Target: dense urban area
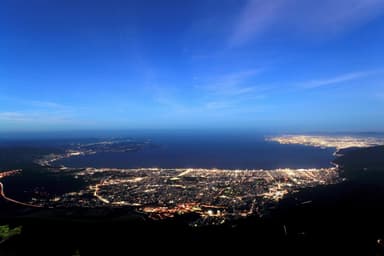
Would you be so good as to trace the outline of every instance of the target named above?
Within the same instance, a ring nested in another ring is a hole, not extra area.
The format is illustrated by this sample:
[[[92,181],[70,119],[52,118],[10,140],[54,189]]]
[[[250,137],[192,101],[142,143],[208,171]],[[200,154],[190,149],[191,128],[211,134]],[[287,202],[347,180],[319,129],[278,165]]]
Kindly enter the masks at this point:
[[[337,183],[342,181],[337,164],[330,168],[294,169],[287,168],[270,170],[252,170],[177,168],[170,169],[162,168],[141,168],[127,169],[105,168],[72,168],[56,164],[56,160],[101,152],[124,152],[138,149],[145,144],[126,140],[106,140],[97,142],[72,145],[62,153],[49,154],[35,161],[41,166],[62,175],[67,175],[82,181],[84,185],[82,189],[61,194],[40,193],[40,197],[33,197],[31,201],[23,203],[7,197],[4,192],[4,185],[0,182],[2,195],[6,200],[28,206],[54,208],[85,207],[89,208],[108,207],[129,207],[138,212],[143,213],[152,219],[164,219],[190,213],[198,214],[199,218],[191,225],[221,224],[228,220],[244,217],[251,215],[262,216],[269,208],[288,194],[300,191],[305,188]],[[354,137],[304,136],[293,136],[271,137],[266,140],[287,144],[298,144],[339,149],[354,147],[367,147],[384,143],[381,139]],[[23,170],[2,172],[0,177],[18,174]]]

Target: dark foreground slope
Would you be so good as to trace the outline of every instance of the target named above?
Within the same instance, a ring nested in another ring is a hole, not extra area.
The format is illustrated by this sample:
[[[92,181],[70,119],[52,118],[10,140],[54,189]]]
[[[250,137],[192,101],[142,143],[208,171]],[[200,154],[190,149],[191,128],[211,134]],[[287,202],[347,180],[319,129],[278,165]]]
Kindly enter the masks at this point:
[[[345,155],[335,160],[343,169],[342,175],[348,180],[339,184],[308,189],[285,199],[264,218],[250,218],[219,226],[192,228],[185,224],[195,216],[183,216],[170,221],[155,222],[142,219],[140,215],[133,214],[127,209],[99,209],[95,210],[77,209],[71,211],[58,209],[42,212],[38,210],[29,210],[3,204],[4,208],[18,214],[14,215],[3,213],[0,221],[15,225],[23,225],[22,235],[13,238],[0,246],[0,255],[75,255],[76,250],[82,255],[129,255],[138,250],[142,253],[152,253],[183,254],[187,251],[195,254],[212,253],[234,253],[238,255],[245,253],[256,255],[284,255],[290,253],[306,255],[322,254],[327,255],[384,255],[382,244],[377,240],[384,239],[384,147],[367,148],[345,151]]]
[[[339,184],[316,188],[304,191],[282,201],[274,213],[274,218],[286,224],[288,232],[288,244],[294,249],[321,252],[329,254],[340,253],[350,253],[354,255],[384,255],[383,244],[379,241],[384,238],[384,147],[374,147],[363,149],[345,150],[344,155],[334,161],[341,166],[342,174],[347,180]],[[299,202],[309,202],[309,203],[300,204]]]

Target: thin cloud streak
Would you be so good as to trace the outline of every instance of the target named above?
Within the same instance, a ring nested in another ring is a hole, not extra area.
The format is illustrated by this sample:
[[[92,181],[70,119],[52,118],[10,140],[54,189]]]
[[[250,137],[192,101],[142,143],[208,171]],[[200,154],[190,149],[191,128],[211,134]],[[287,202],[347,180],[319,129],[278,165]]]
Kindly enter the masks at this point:
[[[64,116],[50,113],[38,112],[33,112],[15,111],[13,112],[0,112],[0,121],[15,122],[41,122],[45,123],[52,122],[64,122],[72,120]]]
[[[17,112],[0,112],[0,120],[7,121],[31,121],[35,118],[31,118],[31,117],[24,114],[25,113]]]
[[[267,1],[257,0],[248,0],[239,16],[233,22],[233,30],[229,37],[228,42],[229,47],[239,47],[261,36],[268,31],[272,29],[279,29],[308,36],[319,35],[323,38],[346,31],[358,26],[366,23],[378,16],[383,15],[384,11],[384,1],[380,0],[328,0],[318,1],[314,4],[312,1],[300,0],[295,1],[287,0],[271,0]]]
[[[330,85],[342,83],[355,80],[369,76],[380,72],[382,71],[375,70],[373,71],[356,72],[344,74],[335,77],[324,79],[307,81],[307,82],[300,83],[299,87],[305,89],[312,89]]]
[[[42,124],[57,123],[61,123],[59,124],[70,122],[74,120],[75,109],[71,107],[55,102],[51,101],[37,100],[28,100],[21,98],[17,98],[5,95],[3,95],[0,97],[7,105],[7,102],[13,102],[18,104],[18,109],[4,108],[0,113],[0,122],[5,123],[18,123],[22,124],[27,123],[34,123],[36,122]]]
[[[28,108],[28,110],[33,110],[35,109],[47,111],[59,111],[68,112],[73,111],[73,107],[56,102],[51,101],[37,100],[20,98],[11,96],[4,94],[0,96],[0,100],[4,102],[11,102],[16,103],[20,106],[24,108]]]
[[[62,110],[66,110],[70,109],[69,107],[55,102],[47,101],[27,101],[26,104],[30,104],[32,106],[40,108],[53,109]]]
[[[202,81],[202,84],[195,86],[196,92],[186,101],[180,99],[179,91],[168,88],[161,88],[158,86],[152,85],[151,95],[154,101],[159,104],[159,113],[164,113],[165,110],[168,115],[180,115],[195,115],[200,114],[209,115],[225,109],[227,111],[235,111],[241,106],[242,102],[261,98],[265,96],[260,94],[260,92],[264,92],[265,89],[258,86],[251,86],[253,78],[263,71],[262,69],[250,69],[206,78],[195,77],[194,81]]]
[[[226,74],[219,76],[213,78],[207,79],[203,85],[194,86],[198,89],[200,89],[212,95],[219,96],[238,96],[256,93],[260,90],[260,87],[248,85],[252,83],[250,80],[262,71],[261,69],[251,69],[253,70],[248,70],[231,73]]]
[[[253,0],[249,0],[245,6],[242,12],[238,18],[235,22],[233,34],[231,36],[229,40],[229,46],[234,47],[239,46],[245,43],[254,37],[264,32],[276,19],[280,9],[285,5],[284,0],[273,0],[269,1]]]

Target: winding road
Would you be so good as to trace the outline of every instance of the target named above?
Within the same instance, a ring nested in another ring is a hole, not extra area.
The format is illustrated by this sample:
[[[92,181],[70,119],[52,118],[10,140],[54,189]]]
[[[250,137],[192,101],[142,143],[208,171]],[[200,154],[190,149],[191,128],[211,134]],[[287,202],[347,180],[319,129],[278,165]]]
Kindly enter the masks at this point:
[[[2,182],[0,182],[0,197],[1,197],[10,202],[25,206],[30,207],[38,208],[42,208],[42,206],[29,204],[28,203],[24,203],[13,199],[6,196],[4,192],[4,186]]]

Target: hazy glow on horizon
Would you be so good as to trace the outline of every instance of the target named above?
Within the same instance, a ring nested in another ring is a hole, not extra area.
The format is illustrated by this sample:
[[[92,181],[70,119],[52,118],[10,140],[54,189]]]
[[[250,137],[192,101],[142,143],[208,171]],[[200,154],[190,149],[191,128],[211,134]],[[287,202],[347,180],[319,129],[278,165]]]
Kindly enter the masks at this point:
[[[384,131],[384,53],[382,49],[384,42],[384,0],[326,0],[322,1],[258,0],[233,0],[141,1],[101,0],[55,1],[33,0],[23,1],[5,0],[0,3],[0,113],[0,131],[132,128],[235,128],[282,129],[290,131]]]

